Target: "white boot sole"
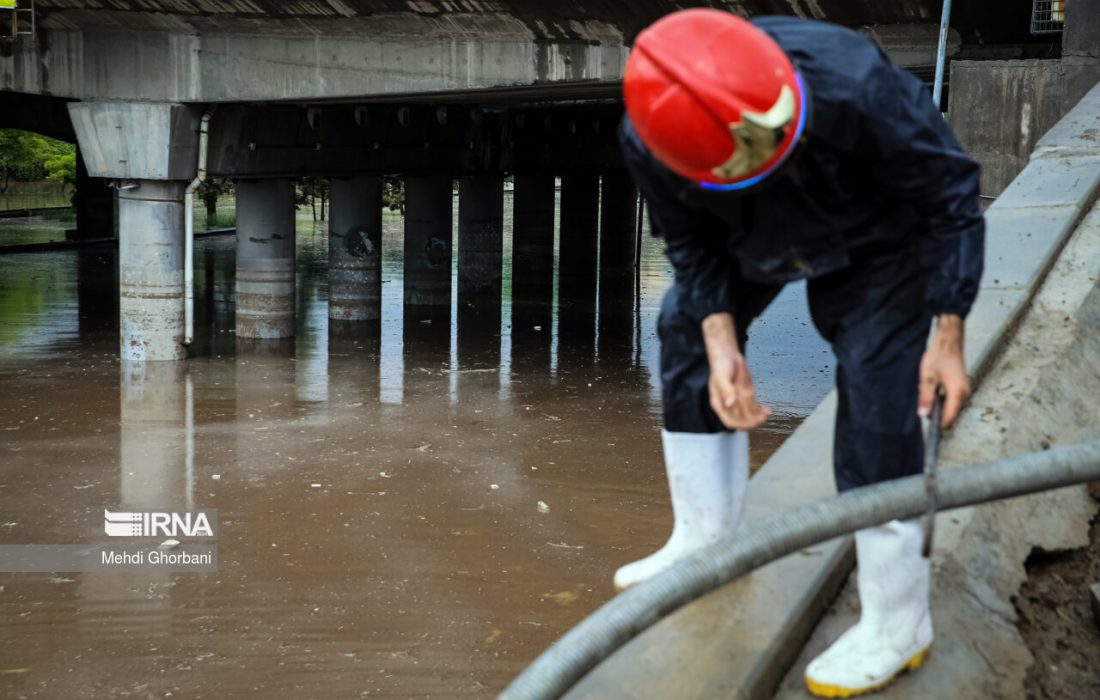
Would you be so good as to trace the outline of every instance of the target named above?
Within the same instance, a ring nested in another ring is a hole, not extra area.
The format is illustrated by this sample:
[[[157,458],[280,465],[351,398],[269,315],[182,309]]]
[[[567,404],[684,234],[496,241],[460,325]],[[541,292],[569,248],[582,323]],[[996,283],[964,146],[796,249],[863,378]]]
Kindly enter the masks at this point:
[[[812,678],[808,672],[804,677],[805,683],[809,692],[816,697],[831,698],[848,698],[871,693],[886,687],[906,671],[914,671],[921,667],[931,652],[931,642],[926,647],[908,657],[908,659],[883,678],[861,687],[847,687],[818,681]]]

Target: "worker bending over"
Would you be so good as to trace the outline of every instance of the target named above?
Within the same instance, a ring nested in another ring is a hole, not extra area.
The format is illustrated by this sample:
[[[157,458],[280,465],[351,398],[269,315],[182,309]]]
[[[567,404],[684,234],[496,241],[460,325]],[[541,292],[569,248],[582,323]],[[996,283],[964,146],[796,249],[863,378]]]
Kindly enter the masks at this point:
[[[663,448],[674,513],[673,534],[661,551],[617,570],[614,581],[620,590],[658,573],[682,557],[729,534],[738,525],[748,474],[748,432],[763,425],[770,410],[757,402],[744,352],[749,326],[789,281],[806,278],[813,323],[835,352],[838,400],[833,468],[839,491],[919,473],[923,469],[920,413],[926,416],[938,385],[946,392],[943,426],[953,422],[970,391],[963,358],[964,321],[977,292],[982,267],[984,224],[978,200],[980,167],[964,153],[921,82],[891,62],[871,39],[839,26],[787,17],[760,17],[750,22],[720,11],[693,8],[666,16],[638,35],[623,77],[626,111],[619,135],[626,161],[648,205],[654,232],[664,238],[676,278],[660,310]],[[921,556],[922,530],[919,521],[895,521],[856,533],[860,621],[808,666],[805,678],[811,693],[835,697],[865,693],[922,664],[934,637],[928,608],[930,563]]]

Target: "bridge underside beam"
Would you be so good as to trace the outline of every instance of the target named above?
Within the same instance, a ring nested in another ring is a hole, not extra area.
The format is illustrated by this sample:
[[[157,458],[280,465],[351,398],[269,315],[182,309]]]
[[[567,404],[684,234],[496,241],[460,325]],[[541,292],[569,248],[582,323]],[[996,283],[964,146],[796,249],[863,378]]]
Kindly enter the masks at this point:
[[[344,0],[338,3],[268,1],[183,3],[166,0],[39,0],[38,40],[18,42],[12,50],[0,51],[0,90],[50,94],[79,99],[111,98],[190,102],[297,99],[489,88],[565,81],[618,80],[636,34],[656,19],[683,6],[668,0],[545,3],[534,0],[506,0],[488,3],[411,3],[406,0]],[[940,0],[776,2],[772,0],[726,0],[712,5],[749,17],[784,12],[859,28],[873,28],[889,53],[897,46],[900,58],[928,63],[935,46]],[[952,25],[964,43],[1013,44],[1037,41],[1029,35],[1030,2],[971,0],[954,8]]]
[[[376,2],[359,17],[295,18],[265,18],[250,7],[245,18],[223,8],[205,17],[180,17],[181,3],[164,1],[155,12],[111,12],[100,7],[78,9],[68,21],[56,7],[43,14],[36,41],[22,41],[0,51],[0,90],[57,95],[77,99],[115,99],[197,103],[347,97],[502,87],[559,81],[610,80],[620,79],[627,52],[620,29],[607,23],[570,20],[554,26],[569,28],[540,39],[526,23],[497,9],[484,12],[412,12],[404,1],[391,13],[380,14]],[[139,9],[151,9],[157,0],[143,0]],[[297,3],[301,7],[328,3]]]
[[[458,175],[491,172],[561,172],[622,167],[615,132],[622,113],[622,105],[612,104],[496,110],[477,105],[329,105],[320,107],[238,105],[220,108],[212,121],[208,169],[212,175],[230,177],[286,176],[303,174],[340,175],[362,173],[447,173]]]

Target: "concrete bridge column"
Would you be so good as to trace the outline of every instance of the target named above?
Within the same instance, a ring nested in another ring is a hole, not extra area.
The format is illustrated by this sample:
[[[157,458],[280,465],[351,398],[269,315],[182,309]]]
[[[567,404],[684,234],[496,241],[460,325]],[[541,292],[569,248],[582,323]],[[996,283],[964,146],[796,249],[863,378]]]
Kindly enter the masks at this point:
[[[599,266],[599,355],[601,361],[627,358],[632,347],[634,296],[637,200],[637,193],[628,172],[624,170],[613,170],[603,173],[601,192]]]
[[[514,175],[511,345],[513,367],[526,366],[539,370],[548,368],[552,336],[554,269],[555,178],[548,174]]]
[[[88,102],[74,102],[67,105],[77,140],[83,169],[90,178],[108,178],[116,181],[119,237],[119,285],[120,357],[125,361],[181,360],[187,355],[183,345],[183,195],[186,182],[195,176],[197,157],[197,136],[200,113],[196,108],[169,103]]]
[[[594,309],[596,296],[599,204],[599,179],[596,173],[573,173],[561,177],[561,202],[559,252],[559,304],[582,309]]]
[[[553,295],[555,181],[552,175],[518,175],[514,175],[512,289],[513,295],[513,306],[529,303],[551,305]]]
[[[295,242],[294,185],[290,179],[238,180],[236,189],[237,222],[236,333],[238,338],[275,339],[293,337],[295,328]]]
[[[632,300],[636,235],[637,193],[629,174],[626,170],[614,170],[603,173],[601,191],[599,249],[600,303],[601,314],[615,306],[629,307]]]
[[[119,221],[120,355],[123,361],[160,361],[185,359],[187,352],[182,342],[184,329],[183,270],[183,234],[184,222],[183,199],[185,182],[138,180],[124,183],[118,194]]]
[[[381,313],[382,182],[379,176],[362,176],[351,178],[333,178],[330,182],[329,279],[329,318],[336,321],[359,321],[380,319]]]
[[[461,178],[459,188],[457,349],[459,362],[462,367],[479,366],[494,367],[499,364],[499,339],[501,330],[503,231],[503,177],[497,174],[481,174]]]
[[[420,175],[406,178],[406,202],[404,256],[404,301],[407,306],[437,307],[445,310],[444,317],[449,313],[451,298],[452,217],[452,179],[445,175]]]
[[[488,309],[494,307],[499,310],[501,299],[503,235],[503,177],[496,173],[461,177],[459,189],[458,276],[458,302],[460,308],[475,305]]]

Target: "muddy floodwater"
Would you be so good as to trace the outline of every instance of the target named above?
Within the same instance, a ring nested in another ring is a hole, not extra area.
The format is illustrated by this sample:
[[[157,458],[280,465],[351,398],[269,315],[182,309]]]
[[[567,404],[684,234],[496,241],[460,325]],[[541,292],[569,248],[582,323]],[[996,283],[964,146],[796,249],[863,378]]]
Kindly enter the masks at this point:
[[[382,322],[377,330],[328,328],[325,225],[299,219],[297,338],[265,346],[239,345],[233,334],[233,237],[207,237],[196,242],[196,356],[187,362],[124,367],[119,364],[115,256],[111,248],[0,256],[0,544],[103,544],[103,510],[202,508],[219,512],[217,573],[0,573],[0,698],[218,698],[489,697],[562,633],[612,596],[613,569],[655,549],[668,534],[671,516],[660,456],[656,313],[671,276],[659,242],[645,236],[639,301],[578,316],[514,310],[509,300],[510,264],[505,266],[505,300],[499,321],[432,323],[402,316],[401,217],[386,215]],[[832,358],[809,324],[802,285],[787,289],[753,330],[749,353],[760,394],[776,411],[767,428],[753,435],[753,462],[759,465],[832,386]],[[55,222],[21,221],[17,242],[54,237]]]

